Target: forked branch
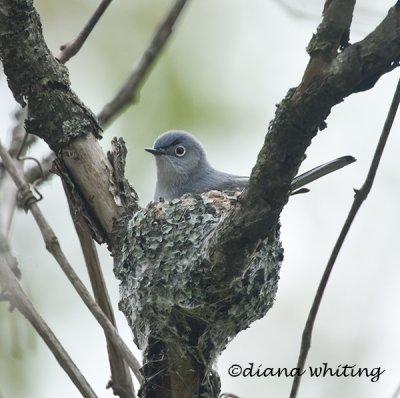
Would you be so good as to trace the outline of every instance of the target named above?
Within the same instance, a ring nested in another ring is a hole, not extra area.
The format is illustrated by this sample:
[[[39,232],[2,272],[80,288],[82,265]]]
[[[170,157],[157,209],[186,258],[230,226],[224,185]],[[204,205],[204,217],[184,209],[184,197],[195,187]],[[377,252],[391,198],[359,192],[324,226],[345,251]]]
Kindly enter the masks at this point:
[[[173,30],[173,28],[178,18],[187,2],[187,0],[176,0],[175,2],[155,31],[153,36],[149,44],[143,53],[136,68],[132,72],[111,101],[105,105],[99,114],[97,115],[100,125],[105,126],[120,112],[131,103],[135,101],[139,91],[160,53],[164,47]]]
[[[47,249],[53,256],[64,272],[79,295],[90,311],[102,327],[108,337],[120,350],[128,364],[139,381],[143,380],[139,370],[141,366],[139,362],[133,355],[112,324],[96,303],[74,270],[65,256],[54,232],[43,215],[31,193],[28,186],[19,172],[4,146],[0,143],[0,158],[2,159],[4,166],[10,174],[18,188],[23,199],[25,208],[31,212],[40,230]]]
[[[361,206],[366,199],[372,187],[377,170],[389,135],[400,103],[400,79],[399,81],[378,143],[365,181],[361,188],[355,191],[355,195],[354,200],[330,257],[325,269],[312,304],[303,332],[299,356],[297,366],[300,370],[294,378],[290,395],[290,398],[296,398],[301,378],[298,374],[303,372],[311,343],[313,329],[320,305],[331,273],[342,246],[354,220]]]
[[[59,341],[32,304],[22,289],[16,277],[7,263],[4,257],[0,254],[0,277],[1,299],[9,301],[10,305],[18,309],[31,324],[47,345],[61,366],[81,393],[84,398],[98,398],[78,368],[69,356]]]

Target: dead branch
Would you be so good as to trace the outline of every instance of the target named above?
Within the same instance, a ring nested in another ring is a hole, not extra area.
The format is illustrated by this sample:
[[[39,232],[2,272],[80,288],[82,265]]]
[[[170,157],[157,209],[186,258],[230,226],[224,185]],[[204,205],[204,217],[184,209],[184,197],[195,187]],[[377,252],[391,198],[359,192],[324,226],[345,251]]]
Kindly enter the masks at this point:
[[[96,302],[116,329],[116,324],[114,314],[101,268],[100,262],[94,241],[89,234],[81,225],[74,215],[73,210],[70,203],[70,211],[83,253],[92,288]],[[111,372],[111,379],[108,386],[113,389],[114,395],[118,395],[122,398],[135,398],[135,392],[128,366],[124,360],[124,356],[119,349],[106,334],[107,346]]]
[[[141,366],[139,362],[134,356],[119,335],[115,328],[93,299],[88,291],[66,258],[61,248],[57,238],[54,232],[46,220],[39,208],[29,189],[8,153],[0,142],[0,156],[6,169],[10,174],[18,188],[23,199],[24,197],[25,208],[31,212],[39,228],[48,251],[52,254],[79,295],[90,311],[102,327],[108,337],[120,350],[138,380],[141,381],[142,377],[139,370]]]
[[[173,30],[173,28],[178,18],[187,2],[187,0],[176,0],[175,2],[155,31],[153,36],[149,44],[143,53],[137,67],[133,70],[131,74],[123,84],[120,89],[111,101],[105,105],[97,117],[101,126],[106,126],[120,112],[131,103],[135,101],[140,90],[160,53],[164,47]]]
[[[58,340],[52,331],[36,310],[20,286],[14,274],[9,267],[4,257],[0,254],[0,276],[1,298],[10,302],[11,306],[17,308],[31,324],[42,338],[53,354],[61,366],[81,393],[84,398],[97,398],[97,396],[68,354]]]
[[[69,43],[65,44],[60,47],[61,52],[58,57],[58,58],[61,63],[65,63],[76,54],[80,49],[107,8],[112,0],[102,0],[97,8],[94,13],[86,24],[83,29],[73,41]]]

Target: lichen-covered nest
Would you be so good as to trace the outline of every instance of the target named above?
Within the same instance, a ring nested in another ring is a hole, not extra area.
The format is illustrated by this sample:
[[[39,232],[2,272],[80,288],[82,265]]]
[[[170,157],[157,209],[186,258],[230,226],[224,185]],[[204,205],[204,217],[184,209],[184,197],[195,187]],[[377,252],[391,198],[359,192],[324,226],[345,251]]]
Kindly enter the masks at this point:
[[[120,222],[117,228],[118,241],[113,243],[115,262],[115,273],[120,282],[120,308],[125,314],[134,333],[136,343],[142,349],[146,349],[150,337],[168,343],[169,340],[178,343],[198,359],[208,364],[236,334],[264,315],[272,305],[277,289],[282,252],[277,229],[274,238],[260,244],[247,265],[242,276],[225,283],[218,282],[210,270],[212,265],[207,260],[207,241],[213,238],[213,233],[226,212],[235,204],[237,197],[215,191],[195,196],[188,195],[176,200],[153,203],[135,213],[131,219]]]

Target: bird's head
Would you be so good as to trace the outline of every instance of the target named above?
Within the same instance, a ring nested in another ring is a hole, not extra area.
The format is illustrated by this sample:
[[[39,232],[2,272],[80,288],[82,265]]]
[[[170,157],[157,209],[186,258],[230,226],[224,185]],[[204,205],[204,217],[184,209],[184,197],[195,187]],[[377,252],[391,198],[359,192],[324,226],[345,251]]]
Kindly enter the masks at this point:
[[[184,179],[195,172],[200,167],[204,167],[208,165],[205,152],[202,146],[193,136],[186,132],[182,131],[167,131],[158,137],[154,143],[153,148],[145,148],[146,151],[151,153],[155,156],[158,176],[164,179]]]

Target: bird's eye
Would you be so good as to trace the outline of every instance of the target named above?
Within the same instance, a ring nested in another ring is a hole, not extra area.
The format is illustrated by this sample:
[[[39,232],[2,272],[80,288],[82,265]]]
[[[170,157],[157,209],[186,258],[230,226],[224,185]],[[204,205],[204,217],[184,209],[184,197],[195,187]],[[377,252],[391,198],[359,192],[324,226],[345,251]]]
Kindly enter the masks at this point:
[[[177,146],[175,149],[175,154],[179,157],[181,157],[185,155],[186,151],[185,147],[181,146]]]

